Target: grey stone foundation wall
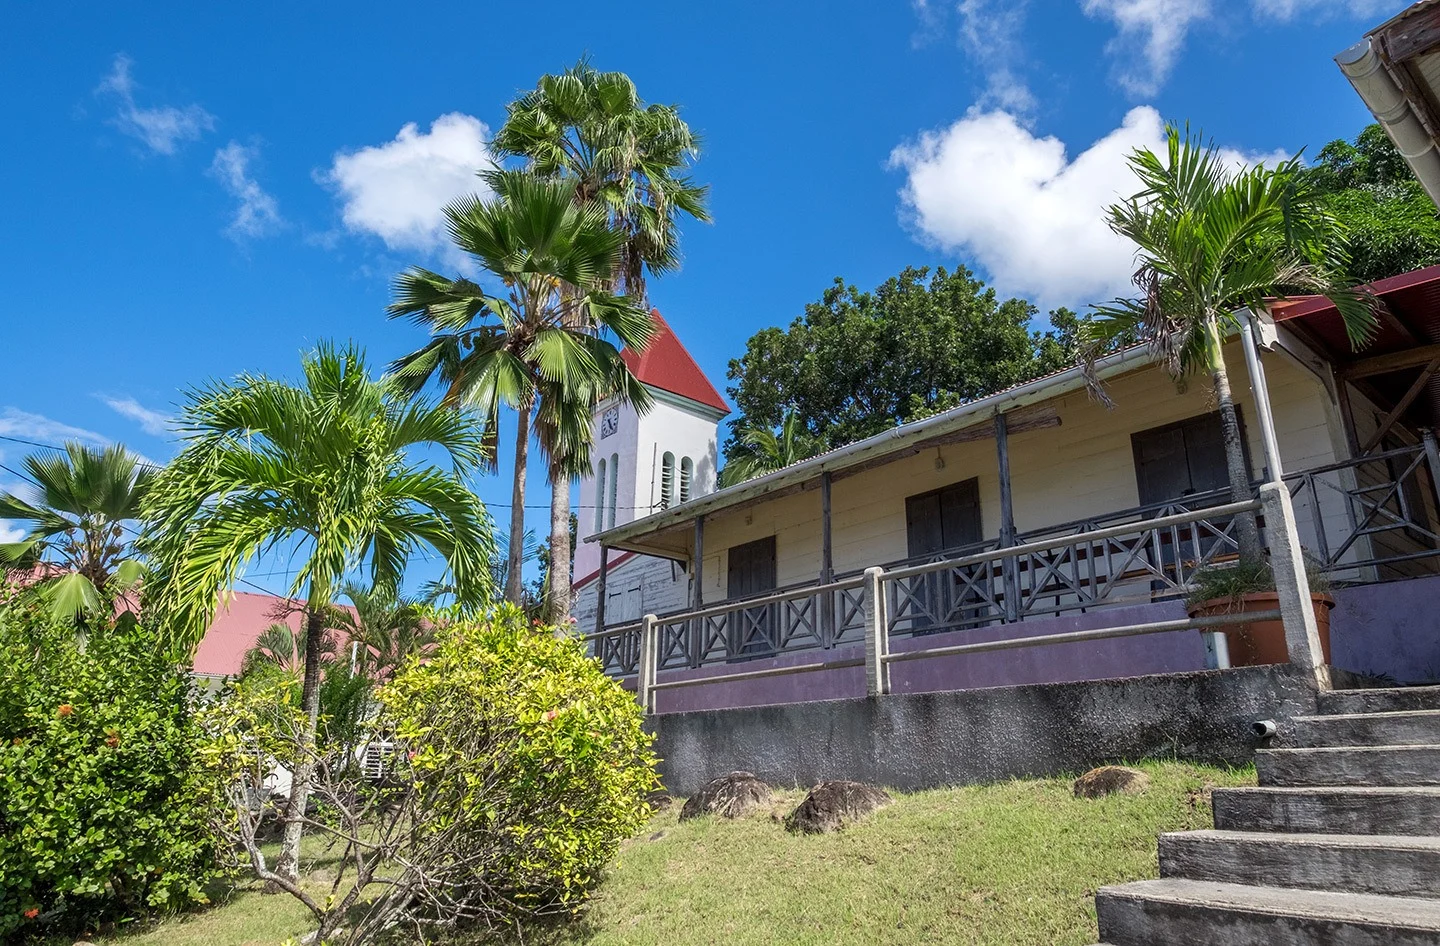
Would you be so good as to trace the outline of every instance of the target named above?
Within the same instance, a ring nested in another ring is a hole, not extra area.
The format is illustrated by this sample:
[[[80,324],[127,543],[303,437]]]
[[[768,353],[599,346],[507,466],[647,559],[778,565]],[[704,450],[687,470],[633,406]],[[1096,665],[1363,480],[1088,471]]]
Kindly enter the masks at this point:
[[[1079,772],[1104,763],[1170,757],[1215,764],[1245,764],[1258,746],[1249,725],[1260,718],[1281,720],[1316,712],[1316,693],[1312,685],[1285,665],[1072,682],[661,714],[650,719],[666,790],[684,797],[716,775],[735,770],[751,771],[774,785],[808,787],[820,779],[847,778],[907,791],[961,784]]]

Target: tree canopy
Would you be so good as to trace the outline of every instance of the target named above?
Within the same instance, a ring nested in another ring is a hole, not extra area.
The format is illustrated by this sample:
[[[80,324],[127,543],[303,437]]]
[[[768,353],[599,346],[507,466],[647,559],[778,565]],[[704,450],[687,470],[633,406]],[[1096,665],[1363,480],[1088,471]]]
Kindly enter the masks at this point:
[[[1065,308],[1050,313],[1051,331],[1039,332],[1031,328],[1037,309],[1023,299],[1002,299],[967,269],[910,267],[865,293],[839,278],[787,328],[769,327],[750,337],[744,356],[730,361],[728,392],[740,411],[725,447],[727,462],[752,459],[755,429],[777,429],[793,413],[815,451],[837,447],[1074,363],[1077,317]]]
[[[1379,124],[1370,124],[1351,142],[1340,138],[1322,147],[1307,175],[1313,186],[1324,195],[1325,206],[1346,229],[1350,262],[1348,274],[1355,282],[1366,282],[1440,263],[1440,222],[1435,205]]]

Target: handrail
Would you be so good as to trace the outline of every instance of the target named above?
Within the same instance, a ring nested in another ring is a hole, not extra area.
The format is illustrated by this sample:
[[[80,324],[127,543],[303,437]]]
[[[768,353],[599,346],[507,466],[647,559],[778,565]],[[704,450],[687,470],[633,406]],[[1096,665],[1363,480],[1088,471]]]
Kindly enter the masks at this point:
[[[1326,465],[1285,474],[1282,478],[1285,481],[1300,480],[1321,474],[1354,468],[1364,464],[1404,456],[1410,456],[1425,450],[1422,444],[1400,447],[1377,453],[1372,453]]]
[[[1065,633],[1014,638],[993,641],[888,653],[882,656],[882,660],[888,663],[925,658],[1021,648],[1023,647],[1092,641],[1186,630],[1199,630],[1281,619],[1281,612],[1277,609],[1263,611],[1216,615]]]
[[[1074,544],[1078,541],[1096,542],[1129,534],[1141,529],[1148,530],[1257,511],[1262,507],[1259,500],[1245,502],[1233,503],[1152,519],[1127,523],[1083,533],[1071,533],[1046,540],[998,548],[994,550],[885,572],[884,577],[889,580],[900,580],[932,572],[1047,551]]]
[[[864,666],[866,661],[865,657],[856,657],[821,663],[812,663],[719,675],[686,678],[677,680],[659,681],[651,685],[650,690],[673,689],[697,685],[730,682],[799,673],[841,669]]]
[[[744,610],[781,602],[815,596],[829,592],[860,587],[864,581],[862,575],[851,578],[845,578],[822,584],[806,585],[757,597],[727,601],[709,607],[686,612],[677,612],[657,617],[657,624],[667,625],[693,620],[698,620],[738,610]]]

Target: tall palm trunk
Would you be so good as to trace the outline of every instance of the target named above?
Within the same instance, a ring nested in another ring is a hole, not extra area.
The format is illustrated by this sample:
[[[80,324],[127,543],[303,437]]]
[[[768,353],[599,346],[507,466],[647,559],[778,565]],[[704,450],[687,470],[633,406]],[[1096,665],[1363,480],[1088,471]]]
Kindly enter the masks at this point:
[[[547,580],[546,617],[550,623],[558,624],[566,621],[570,608],[571,577],[569,565],[571,560],[570,539],[570,477],[563,472],[552,468],[551,475],[552,494],[549,574]]]
[[[510,603],[521,604],[523,595],[523,556],[525,529],[524,518],[524,507],[530,433],[531,402],[527,400],[517,410],[517,428],[514,461],[515,465],[512,498],[510,531],[508,539],[505,597]]]
[[[311,607],[306,610],[301,700],[305,729],[301,735],[302,757],[291,772],[291,786],[284,814],[285,824],[281,852],[276,864],[276,873],[292,881],[297,880],[303,822],[315,767],[316,735],[318,727],[322,638],[325,632],[324,615],[318,608]]]
[[[1209,369],[1221,419],[1223,440],[1232,502],[1247,502],[1253,498],[1238,416],[1234,402],[1221,346],[1223,337],[1213,316],[1208,323],[1210,360]],[[1253,513],[1245,513],[1235,517],[1236,536],[1240,560],[1247,564],[1256,564],[1262,561],[1262,550],[1256,517]]]

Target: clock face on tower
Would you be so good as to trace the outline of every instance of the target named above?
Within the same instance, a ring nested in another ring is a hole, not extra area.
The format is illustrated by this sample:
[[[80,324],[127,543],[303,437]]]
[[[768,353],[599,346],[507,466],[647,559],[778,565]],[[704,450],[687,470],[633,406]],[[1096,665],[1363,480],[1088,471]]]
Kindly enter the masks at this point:
[[[600,438],[604,439],[615,433],[618,429],[618,407],[611,407],[602,413],[600,424]]]

